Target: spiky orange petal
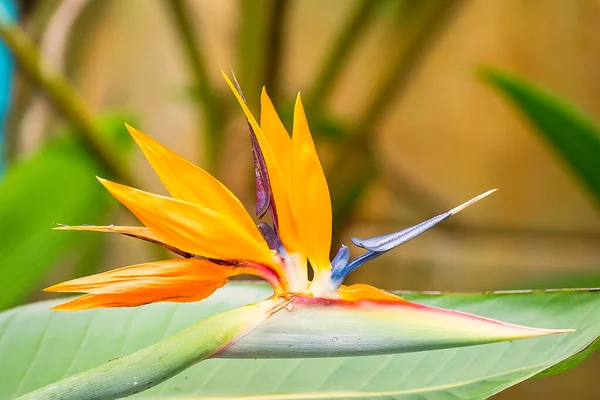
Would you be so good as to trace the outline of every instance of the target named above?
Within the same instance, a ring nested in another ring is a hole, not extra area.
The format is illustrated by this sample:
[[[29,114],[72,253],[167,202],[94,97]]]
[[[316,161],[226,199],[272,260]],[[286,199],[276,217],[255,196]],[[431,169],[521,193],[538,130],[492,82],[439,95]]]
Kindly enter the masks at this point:
[[[285,168],[280,165],[279,159],[271,145],[270,140],[263,131],[250,111],[234,85],[225,73],[221,73],[231,89],[243,110],[247,119],[255,133],[257,139],[267,166],[273,196],[277,209],[279,235],[286,249],[291,253],[296,253],[298,244],[296,238],[296,224],[290,207],[289,190],[287,182],[289,178],[285,174]]]
[[[315,271],[331,269],[329,258],[332,230],[332,213],[330,195],[326,179],[314,145],[302,103],[300,95],[298,94],[294,111],[294,122],[292,138],[291,191],[290,196],[293,214],[296,221],[302,248]]]
[[[64,230],[87,231],[98,232],[117,233],[143,240],[162,246],[171,251],[184,257],[188,258],[192,256],[192,254],[179,249],[163,241],[159,238],[147,227],[121,226],[93,226],[89,225],[73,226],[67,226],[66,225],[53,228],[56,230]]]
[[[202,300],[224,285],[230,277],[239,274],[235,267],[216,265],[206,260],[196,259],[175,259],[165,261],[155,262],[126,267],[61,283],[45,289],[50,292],[71,292],[88,293],[85,295],[53,308],[59,310],[79,310],[98,307],[125,307],[136,306],[156,302],[170,301],[175,302],[189,302]]]
[[[257,239],[240,225],[237,220],[213,210],[180,200],[153,194],[98,178],[114,197],[127,207],[141,222],[149,228],[162,240],[189,253],[217,259],[251,261],[279,269],[271,251],[262,237]]]
[[[366,284],[355,284],[349,286],[341,285],[337,292],[341,299],[354,302],[363,300],[372,301],[383,301],[406,302],[404,299],[391,293],[385,291]]]
[[[286,186],[289,186],[291,159],[291,151],[292,143],[291,138],[282,123],[272,102],[267,93],[266,89],[263,87],[261,94],[260,123],[260,127],[273,151],[273,154],[276,159],[283,176],[286,181]]]
[[[130,126],[126,125],[129,132],[140,148],[168,191],[172,196],[181,200],[208,208],[229,216],[234,219],[245,229],[258,239],[260,235],[252,219],[236,196],[225,186],[207,172],[185,159],[147,135]]]

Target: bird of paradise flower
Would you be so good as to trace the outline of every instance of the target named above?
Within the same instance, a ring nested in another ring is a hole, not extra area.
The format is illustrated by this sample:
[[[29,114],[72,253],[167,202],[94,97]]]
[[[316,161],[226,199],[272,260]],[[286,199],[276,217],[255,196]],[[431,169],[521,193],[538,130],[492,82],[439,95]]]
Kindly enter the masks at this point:
[[[55,229],[121,233],[164,246],[181,257],[168,260],[135,265],[61,283],[44,290],[55,292],[78,292],[84,295],[53,308],[57,310],[81,310],[99,307],[129,307],[158,302],[192,302],[202,300],[227,283],[232,276],[247,274],[258,276],[272,285],[275,294],[246,313],[253,316],[239,323],[236,332],[211,356],[218,357],[311,357],[385,354],[446,348],[528,338],[572,331],[525,327],[461,312],[412,303],[393,294],[365,284],[343,285],[344,278],[356,268],[417,236],[494,191],[488,191],[445,213],[401,231],[369,239],[352,239],[354,244],[367,251],[350,262],[349,249],[343,245],[330,261],[332,210],[327,182],[312,139],[300,96],[296,98],[292,136],[285,130],[265,89],[261,95],[260,123],[249,110],[239,84],[222,74],[244,111],[250,129],[257,191],[257,215],[261,218],[269,214],[273,225],[263,222],[256,225],[237,197],[208,173],[132,127],[126,127],[173,198],[160,196],[98,178],[113,196],[128,208],[145,226],[62,226]],[[313,278],[309,280],[308,267],[314,271]]]

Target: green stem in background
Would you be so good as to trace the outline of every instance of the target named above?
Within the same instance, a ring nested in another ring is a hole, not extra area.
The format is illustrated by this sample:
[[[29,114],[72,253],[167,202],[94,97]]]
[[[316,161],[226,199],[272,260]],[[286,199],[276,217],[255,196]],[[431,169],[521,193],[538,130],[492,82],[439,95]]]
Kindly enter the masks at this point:
[[[106,170],[108,174],[122,182],[133,185],[133,180],[121,163],[116,160],[115,154],[101,139],[102,133],[97,126],[91,113],[80,96],[68,82],[64,76],[53,70],[43,58],[36,46],[28,36],[18,25],[5,22],[0,15],[0,37],[7,47],[11,50],[19,64],[31,79],[41,87],[57,109],[59,109],[76,128],[77,133],[82,142],[88,150]]]
[[[240,12],[240,25],[238,37],[238,58],[236,74],[238,76],[245,93],[259,93],[261,86],[265,84],[263,74],[267,60],[263,56],[258,56],[266,53],[265,39],[267,28],[267,20],[270,8],[269,5],[269,0],[239,0]],[[258,106],[258,102],[259,96],[248,96],[247,101],[250,108],[253,109]]]
[[[282,45],[285,41],[286,27],[286,22],[290,1],[288,0],[272,0],[270,10],[269,19],[267,25],[266,43],[264,72],[263,81],[273,101],[277,103],[280,98],[280,90],[279,86],[280,80],[280,74],[282,70]]]
[[[31,108],[30,102],[38,96],[45,98],[40,92],[38,88],[33,85],[19,89],[19,94],[12,97],[9,116],[5,130],[5,151],[6,161],[8,166],[18,158],[20,150],[20,135],[24,123],[23,118]],[[20,2],[19,6],[20,12],[19,19],[22,21],[27,21],[27,34],[41,45],[41,43],[44,39],[45,33],[54,16],[55,9],[60,7],[53,1],[46,2]],[[48,54],[41,49],[42,54]],[[44,101],[45,106],[48,103]]]
[[[327,52],[326,59],[317,76],[311,95],[310,99],[307,103],[311,108],[317,112],[321,109],[323,103],[329,95],[337,78],[342,70],[352,50],[356,45],[361,35],[368,26],[376,9],[379,4],[379,0],[360,0],[352,12],[348,21],[331,49]]]
[[[349,132],[329,170],[328,176],[332,195],[333,209],[337,208],[339,204],[343,204],[343,213],[335,213],[333,223],[337,235],[349,224],[352,211],[362,197],[372,180],[362,180],[360,185],[356,185],[352,180],[353,176],[360,175],[375,176],[377,172],[377,164],[373,161],[369,161],[371,150],[370,140],[376,125],[394,103],[393,101],[407,84],[434,41],[439,35],[440,29],[447,24],[451,16],[461,2],[460,0],[437,0],[423,3],[420,17],[416,17],[404,44],[404,50],[400,54],[389,74],[383,81],[379,89],[353,130]],[[415,199],[415,203],[435,204],[434,200],[428,199]],[[333,243],[339,242],[339,236],[333,236]],[[411,187],[420,187],[416,182],[410,182]],[[426,195],[426,190],[419,190],[420,196]],[[342,197],[350,193],[352,198],[348,200]]]
[[[479,78],[495,89],[519,111],[536,129],[540,136],[562,160],[586,188],[597,206],[600,206],[600,160],[598,156],[600,152],[600,126],[586,113],[582,111],[579,107],[545,88],[539,86],[520,77],[484,67],[478,70]]]
[[[206,67],[206,58],[198,42],[192,19],[193,12],[185,0],[166,0],[165,4],[172,17],[174,26],[177,30],[182,48],[185,53],[190,70],[193,75],[195,88],[197,92],[200,118],[204,121],[202,130],[204,141],[204,158],[207,170],[217,173],[219,165],[219,157],[222,143],[221,136],[222,116],[219,105],[219,100],[215,91],[211,86]]]
[[[288,300],[267,300],[260,303],[239,308],[209,317],[174,335],[153,345],[76,375],[71,376],[21,396],[16,400],[74,400],[78,399],[95,400],[115,399],[130,396],[155,386],[221,350],[253,329],[287,304]]]

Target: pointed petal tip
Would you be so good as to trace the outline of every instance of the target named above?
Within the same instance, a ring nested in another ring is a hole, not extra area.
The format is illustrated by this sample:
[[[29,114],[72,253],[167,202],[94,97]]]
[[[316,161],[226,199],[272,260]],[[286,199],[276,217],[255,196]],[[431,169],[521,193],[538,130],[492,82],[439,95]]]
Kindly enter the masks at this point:
[[[126,128],[129,134],[137,141],[137,137],[138,139],[142,134],[142,132],[130,125],[126,123],[125,124]]]
[[[59,283],[59,284],[52,285],[48,287],[42,289],[43,292],[62,292],[61,287],[63,283]],[[51,308],[54,309],[54,308],[55,307]]]
[[[221,74],[223,79],[229,84],[227,85],[232,85],[231,80],[227,74],[222,70],[221,69]]]
[[[491,189],[477,196],[458,206],[447,212],[451,215],[454,215],[471,205],[479,201],[493,193],[497,191],[499,189]]]
[[[350,239],[352,243],[356,246],[360,248],[364,248],[364,247],[362,243],[361,239],[354,237],[353,237]]]

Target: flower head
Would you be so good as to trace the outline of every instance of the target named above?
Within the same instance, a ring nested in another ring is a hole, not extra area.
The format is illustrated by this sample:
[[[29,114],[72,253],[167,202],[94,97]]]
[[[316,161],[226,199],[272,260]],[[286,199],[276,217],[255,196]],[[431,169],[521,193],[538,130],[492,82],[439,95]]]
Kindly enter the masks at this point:
[[[276,297],[291,294],[353,301],[366,300],[381,300],[403,302],[401,298],[365,284],[342,286],[343,279],[357,267],[411,239],[492,192],[487,192],[454,209],[415,226],[395,233],[368,239],[351,239],[357,246],[366,249],[365,253],[351,261],[348,247],[342,246],[334,258],[330,261],[332,212],[329,190],[312,138],[300,95],[296,98],[292,136],[288,134],[265,90],[261,94],[260,122],[256,120],[248,108],[238,83],[223,75],[244,111],[250,130],[254,159],[257,193],[257,214],[260,219],[269,213],[272,225],[262,222],[257,225],[234,194],[207,172],[186,160],[148,136],[129,126],[127,128],[172,197],[160,196],[99,178],[100,182],[143,223],[143,227],[111,226],[61,226],[55,229],[120,233],[161,245],[182,257],[169,260],[135,265],[54,285],[45,290],[59,292],[78,292],[86,294],[55,308],[65,310],[75,310],[98,307],[136,306],[153,302],[170,301],[184,302],[201,300],[226,283],[230,277],[242,274],[256,275],[268,281],[273,286]],[[308,268],[313,268],[313,280],[308,280]]]
[[[102,179],[101,183],[144,224],[140,227],[116,226],[61,226],[56,229],[82,230],[119,233],[162,245],[180,257],[174,259],[131,266],[54,285],[46,291],[77,292],[85,294],[53,308],[61,310],[79,310],[100,307],[128,307],[163,301],[189,302],[202,300],[227,283],[230,277],[243,274],[255,275],[269,282],[274,290],[274,296],[261,302],[210,317],[198,326],[202,328],[218,325],[218,334],[211,339],[211,357],[255,358],[371,355],[420,351],[474,345],[571,332],[571,330],[541,329],[511,324],[462,312],[413,303],[392,294],[365,284],[342,285],[344,278],[357,267],[415,237],[492,192],[488,191],[456,208],[410,228],[374,238],[352,240],[364,253],[350,262],[350,250],[344,245],[330,261],[332,211],[328,187],[311,135],[300,97],[296,100],[292,136],[288,135],[264,89],[261,96],[260,122],[256,120],[247,107],[239,85],[225,77],[248,119],[253,150],[257,192],[256,213],[260,219],[269,213],[271,223],[255,223],[235,195],[209,174],[137,130],[126,126],[172,197],[160,196]],[[313,268],[313,279],[309,281],[308,268]]]

